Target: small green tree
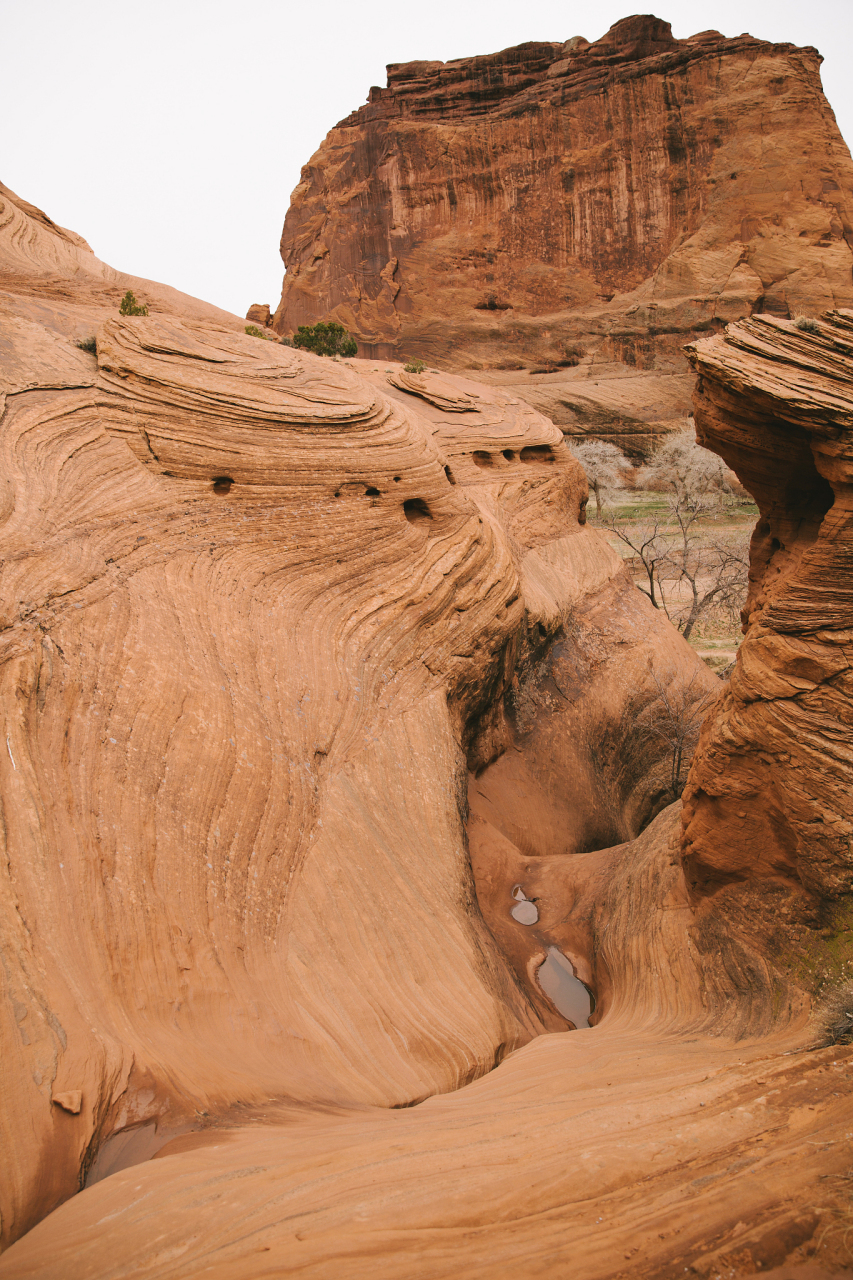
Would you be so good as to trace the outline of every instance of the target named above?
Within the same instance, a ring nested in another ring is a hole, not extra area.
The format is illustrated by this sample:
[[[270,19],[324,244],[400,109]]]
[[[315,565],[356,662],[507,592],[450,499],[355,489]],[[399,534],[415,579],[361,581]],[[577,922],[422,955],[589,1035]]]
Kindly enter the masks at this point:
[[[293,338],[293,346],[324,356],[355,356],[357,352],[357,343],[340,323],[332,321],[328,323],[320,322],[313,326],[299,326]]]
[[[138,304],[134,294],[131,290],[128,290],[121,301],[119,310],[121,315],[126,316],[146,316],[149,314],[147,305]]]
[[[263,332],[258,326],[252,324],[245,326],[245,332],[247,335],[269,341],[275,341],[274,337]]]
[[[417,374],[421,374],[426,370],[426,366],[425,362],[419,359],[414,359],[404,365],[404,371],[408,373]]]

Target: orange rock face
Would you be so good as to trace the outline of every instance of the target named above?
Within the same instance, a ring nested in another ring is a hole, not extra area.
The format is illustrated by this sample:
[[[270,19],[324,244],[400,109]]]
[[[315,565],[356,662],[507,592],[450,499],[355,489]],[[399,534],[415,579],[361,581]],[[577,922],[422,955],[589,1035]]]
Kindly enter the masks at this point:
[[[496,372],[521,367],[536,404],[568,431],[590,429],[639,448],[689,411],[690,383],[680,346],[701,332],[759,311],[785,316],[853,304],[853,165],[821,89],[817,51],[706,32],[684,41],[673,40],[668,23],[648,16],[620,21],[598,42],[530,43],[489,56],[444,63],[415,62],[388,67],[388,88],[372,88],[369,102],[333,129],[303,170],[285,220],[280,250],[287,270],[274,326],[280,334],[330,316],[345,324],[367,355],[419,356],[441,364]]]
[[[271,323],[271,312],[268,304],[254,304],[248,308],[245,319],[263,327],[270,327]]]
[[[700,377],[696,399],[698,439],[723,456],[755,497],[761,513],[752,541],[749,596],[744,611],[746,633],[731,681],[706,724],[685,797],[684,834],[689,886],[702,915],[726,913],[748,930],[765,932],[768,953],[779,958],[805,949],[818,970],[836,968],[849,955],[850,896],[853,885],[853,705],[851,557],[851,481],[853,477],[853,312],[834,312],[801,329],[787,321],[762,318],[730,327],[725,336],[698,343],[689,355]]]
[[[29,267],[4,276],[0,459],[0,835],[0,1133],[4,1277],[166,1277],[534,1275],[569,1269],[590,1278],[750,1260],[768,1269],[813,1240],[840,1197],[819,1179],[846,1170],[851,1049],[782,1056],[811,1042],[802,982],[782,979],[765,943],[721,918],[713,951],[680,859],[679,805],[664,806],[668,759],[641,731],[659,682],[715,696],[720,683],[634,587],[618,556],[585,521],[586,481],[557,428],[517,395],[465,379],[368,361],[332,361],[246,336],[244,321],[137,281],[149,317],[118,316],[115,273],[22,202],[9,199],[7,261],[26,243]],[[540,975],[557,948],[597,999],[590,1018],[569,1015]]]

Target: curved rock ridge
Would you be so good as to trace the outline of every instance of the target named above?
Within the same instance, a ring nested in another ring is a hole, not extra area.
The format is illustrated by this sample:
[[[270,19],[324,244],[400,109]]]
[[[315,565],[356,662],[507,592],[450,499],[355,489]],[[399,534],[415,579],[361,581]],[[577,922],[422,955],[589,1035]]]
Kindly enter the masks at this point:
[[[853,468],[853,311],[838,311],[804,325],[766,317],[730,326],[722,337],[701,341],[688,354],[699,375],[696,403],[697,437],[720,454],[754,496],[761,514],[752,539],[749,595],[743,612],[745,635],[729,685],[706,724],[685,797],[684,846],[689,886],[702,915],[729,915],[752,933],[764,931],[766,951],[783,964],[797,956],[812,980],[842,977],[853,957],[850,934],[853,881],[853,656],[853,535],[850,528]]]
[[[756,312],[787,315],[853,305],[853,165],[821,88],[816,50],[709,32],[676,42],[667,23],[651,16],[626,19],[596,42],[532,43],[485,57],[388,67],[388,88],[371,90],[370,102],[334,127],[303,170],[284,222],[281,250],[286,272],[273,326],[282,334],[327,317],[344,323],[367,356],[420,356],[448,367],[479,369],[490,378],[513,380],[568,433],[591,430],[640,452],[690,411],[690,379],[680,346],[700,333]]]
[[[58,324],[76,337],[90,337],[92,329],[89,317],[115,311],[128,288],[137,294],[139,302],[148,305],[152,311],[228,323],[238,320],[227,312],[168,286],[118,271],[99,260],[83,237],[54,223],[42,210],[22,199],[0,181],[0,310],[12,312],[3,321],[28,315],[53,329]],[[34,302],[39,297],[50,299],[51,307],[47,313]],[[10,293],[15,299],[14,307],[7,304]],[[71,314],[63,315],[66,306]]]
[[[804,1024],[811,973],[786,973],[758,906],[720,912],[681,853],[680,805],[666,805],[667,754],[647,733],[659,683],[713,700],[721,685],[635,587],[617,555],[585,521],[587,483],[556,428],[510,389],[368,361],[330,361],[249,337],[240,321],[166,313],[120,319],[99,285],[39,275],[0,294],[14,340],[3,346],[0,448],[0,983],[0,1212],[3,1277],[351,1276],[548,1275],[567,1268],[581,1277],[763,1271],[818,1246],[826,1265],[843,1264],[844,1185],[853,1049],[800,1053],[819,1034]],[[592,1028],[575,1032],[536,975],[557,946],[596,999]],[[826,616],[841,617],[850,566],[835,560]],[[799,491],[775,472],[765,477],[776,518]],[[823,520],[820,493],[802,499],[796,535]],[[842,738],[832,707],[806,746]],[[748,741],[734,765],[764,767],[761,744]],[[537,915],[528,926],[510,914],[520,892]],[[720,844],[742,838],[723,817]],[[89,333],[97,355],[74,344]]]

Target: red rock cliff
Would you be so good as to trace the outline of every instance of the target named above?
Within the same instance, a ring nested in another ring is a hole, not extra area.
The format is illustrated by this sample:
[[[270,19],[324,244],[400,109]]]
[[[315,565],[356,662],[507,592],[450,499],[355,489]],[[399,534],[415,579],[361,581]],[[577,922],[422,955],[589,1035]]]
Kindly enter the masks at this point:
[[[561,43],[527,43],[490,56],[389,66],[387,88],[372,88],[368,102],[333,129],[304,169],[286,217],[280,249],[287,270],[274,328],[281,333],[332,316],[354,331],[367,355],[413,355],[494,369],[532,361],[582,365],[591,358],[648,370],[684,369],[679,347],[688,337],[758,311],[785,316],[853,303],[853,165],[821,88],[817,50],[710,32],[675,41],[667,22],[647,16],[624,19],[592,45],[580,37]]]

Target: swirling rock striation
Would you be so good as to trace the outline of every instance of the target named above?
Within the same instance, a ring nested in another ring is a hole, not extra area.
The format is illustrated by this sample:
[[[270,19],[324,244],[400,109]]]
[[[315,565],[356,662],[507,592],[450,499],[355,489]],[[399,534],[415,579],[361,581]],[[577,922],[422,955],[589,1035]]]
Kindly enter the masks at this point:
[[[0,443],[0,1057],[0,1132],[4,1277],[345,1275],[550,1274],[556,1267],[604,1280],[625,1265],[652,1275],[730,1256],[771,1266],[814,1238],[834,1191],[817,1180],[850,1162],[834,1135],[853,1124],[845,1079],[851,1051],[781,1057],[806,1043],[804,990],[772,964],[765,939],[718,919],[713,951],[679,856],[679,806],[665,805],[666,758],[641,731],[659,681],[715,696],[720,683],[634,587],[619,558],[585,521],[586,482],[557,428],[517,395],[455,376],[320,358],[245,335],[243,321],[166,301],[148,317],[121,318],[103,277],[50,274],[69,241],[27,211],[36,268],[0,295],[14,338],[4,349]],[[593,1029],[576,1033],[536,980],[549,946],[559,946],[598,997]],[[509,915],[518,884],[538,912],[534,929]],[[97,354],[74,343],[85,324]]]

